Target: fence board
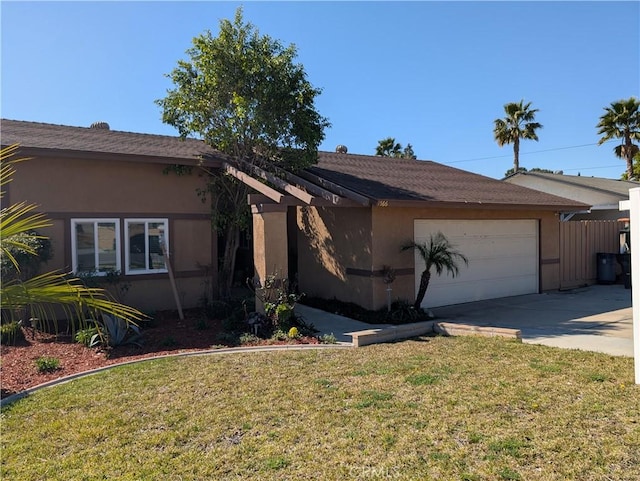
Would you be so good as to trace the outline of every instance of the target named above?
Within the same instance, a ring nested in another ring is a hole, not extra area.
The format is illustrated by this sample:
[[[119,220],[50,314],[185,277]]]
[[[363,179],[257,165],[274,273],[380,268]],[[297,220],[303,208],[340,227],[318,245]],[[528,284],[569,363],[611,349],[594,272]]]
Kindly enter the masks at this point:
[[[560,261],[561,289],[567,289],[597,283],[597,253],[619,253],[619,231],[624,227],[623,223],[613,220],[588,220],[586,221],[569,221],[560,223]]]

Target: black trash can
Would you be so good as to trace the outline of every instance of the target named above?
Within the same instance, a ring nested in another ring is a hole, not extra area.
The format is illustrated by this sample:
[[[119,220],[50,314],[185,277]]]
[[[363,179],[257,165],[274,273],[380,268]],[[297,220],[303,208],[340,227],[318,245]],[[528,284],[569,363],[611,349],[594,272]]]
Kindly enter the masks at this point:
[[[617,262],[615,253],[597,253],[597,282],[600,284],[611,284],[616,282],[616,268]]]
[[[625,289],[631,289],[631,253],[626,253],[624,254],[618,254],[617,257],[618,262],[621,266]]]

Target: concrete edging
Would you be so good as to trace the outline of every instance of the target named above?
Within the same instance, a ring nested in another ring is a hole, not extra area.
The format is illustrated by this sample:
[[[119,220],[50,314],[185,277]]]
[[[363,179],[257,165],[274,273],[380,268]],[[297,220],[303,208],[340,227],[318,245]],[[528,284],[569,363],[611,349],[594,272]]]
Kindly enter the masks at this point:
[[[485,327],[463,324],[432,321],[421,322],[382,328],[376,328],[345,333],[352,337],[352,343],[354,347],[360,347],[377,343],[390,342],[422,335],[434,332],[441,335],[458,336],[468,336],[473,335],[487,337],[501,337],[522,340],[521,331],[516,329],[493,327]]]

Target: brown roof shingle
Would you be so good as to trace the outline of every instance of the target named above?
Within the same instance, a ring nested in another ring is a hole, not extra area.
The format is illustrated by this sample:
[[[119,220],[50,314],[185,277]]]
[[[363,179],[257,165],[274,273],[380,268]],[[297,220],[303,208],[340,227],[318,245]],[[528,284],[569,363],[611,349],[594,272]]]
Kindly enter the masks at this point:
[[[375,200],[432,202],[452,204],[478,204],[529,207],[541,207],[578,210],[588,208],[585,204],[553,195],[510,184],[494,179],[429,161],[321,152],[318,164],[310,168],[310,172]]]
[[[116,154],[129,156],[159,158],[157,159],[193,160],[202,155],[209,156],[216,153],[201,140],[191,139],[182,140],[178,137],[135,133],[87,127],[76,127],[25,121],[2,119],[0,125],[0,138],[2,145],[20,144],[23,149],[44,149],[58,151],[67,151]]]
[[[319,163],[307,170],[313,174],[367,197],[375,202],[416,203],[423,205],[434,203],[441,205],[493,206],[517,208],[542,208],[560,210],[584,210],[590,206],[581,203],[446,166],[435,162],[327,152],[319,152]],[[119,157],[166,163],[191,163],[201,156],[209,159],[207,165],[216,166],[224,157],[199,140],[167,136],[126,132],[85,127],[77,127],[2,119],[0,123],[0,138],[2,145],[20,144],[24,149],[43,155],[50,154],[78,155],[107,158]]]

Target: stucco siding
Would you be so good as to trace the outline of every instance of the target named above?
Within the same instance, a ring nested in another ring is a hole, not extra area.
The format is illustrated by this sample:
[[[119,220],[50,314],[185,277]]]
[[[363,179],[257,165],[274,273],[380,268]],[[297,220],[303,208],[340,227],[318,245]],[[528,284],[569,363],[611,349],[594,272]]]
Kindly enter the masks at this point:
[[[190,175],[163,174],[163,165],[114,161],[46,158],[33,158],[33,159],[16,164],[16,173],[8,191],[8,202],[26,201],[40,205],[48,212],[143,213],[154,214],[189,213],[200,213],[207,214],[209,210],[207,203],[202,203],[196,194],[196,188],[205,186],[205,179],[195,172]]]
[[[364,208],[327,208],[303,207],[297,209],[299,284],[301,291],[309,295],[355,302],[364,306],[372,305],[372,290],[370,278],[352,274],[361,271],[370,272],[372,267],[371,234],[371,210]]]
[[[172,264],[180,297],[184,308],[196,306],[205,289],[205,282],[210,287],[213,279],[205,279],[203,266],[213,266],[210,274],[216,270],[214,249],[215,241],[211,226],[209,204],[201,202],[195,189],[205,187],[205,178],[198,176],[196,170],[190,175],[178,176],[174,174],[164,175],[162,164],[93,160],[69,158],[41,157],[16,164],[16,173],[9,187],[7,201],[12,203],[24,201],[38,205],[38,211],[45,213],[53,224],[40,232],[51,239],[53,257],[42,269],[70,272],[72,268],[71,227],[73,219],[113,219],[119,226],[119,235],[121,273],[125,271],[125,220],[133,218],[142,219],[168,219],[168,240]],[[124,280],[130,288],[123,302],[144,310],[175,309],[175,303],[167,272],[124,276]]]

